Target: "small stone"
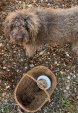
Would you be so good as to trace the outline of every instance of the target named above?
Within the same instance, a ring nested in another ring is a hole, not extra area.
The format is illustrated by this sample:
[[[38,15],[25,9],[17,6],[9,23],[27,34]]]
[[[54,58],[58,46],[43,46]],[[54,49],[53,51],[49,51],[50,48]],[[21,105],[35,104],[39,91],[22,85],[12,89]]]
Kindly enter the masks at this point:
[[[65,93],[68,91],[64,90],[64,94]]]
[[[45,51],[41,51],[39,54],[39,55],[43,55]]]
[[[27,6],[30,8],[33,6],[30,4]]]
[[[59,72],[62,74],[64,74],[64,72],[62,71]]]
[[[34,64],[30,64],[31,69],[33,66],[34,68]]]
[[[67,83],[70,83],[70,81],[71,80],[67,79]]]
[[[69,79],[70,79],[70,76],[66,77]]]
[[[6,92],[2,93],[3,98],[5,95],[6,97]]]
[[[19,72],[18,68],[17,71],[18,72]]]
[[[43,2],[43,0],[40,1]]]
[[[23,2],[19,1],[20,4]]]
[[[69,90],[69,86],[67,86],[66,89]]]
[[[49,3],[46,5],[51,6],[51,4]]]
[[[57,64],[57,61],[55,61],[55,64]]]
[[[24,68],[27,69],[27,66]]]
[[[23,59],[20,60],[23,61]]]
[[[2,43],[0,43],[0,47],[2,47]]]
[[[73,78],[76,78],[76,75],[73,75]]]
[[[70,57],[69,56],[68,51],[67,53],[66,51],[66,56]]]
[[[3,67],[3,69],[6,69],[6,67]]]
[[[10,86],[6,86],[6,89],[10,88]]]

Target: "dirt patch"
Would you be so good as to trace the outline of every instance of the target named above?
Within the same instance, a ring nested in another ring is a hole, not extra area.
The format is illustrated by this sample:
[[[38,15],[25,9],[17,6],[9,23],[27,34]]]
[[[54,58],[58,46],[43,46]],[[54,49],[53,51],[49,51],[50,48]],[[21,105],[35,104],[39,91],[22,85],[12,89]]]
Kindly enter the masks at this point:
[[[41,7],[64,8],[68,8],[73,6],[78,5],[78,0],[2,0],[4,1],[0,1],[0,112],[3,113],[19,113],[23,112],[16,104],[13,97],[13,92],[16,85],[22,76],[23,73],[28,71],[29,70],[33,67],[40,65],[44,65],[47,66],[53,71],[57,78],[58,82],[56,90],[53,95],[51,103],[48,104],[43,107],[41,111],[37,112],[40,113],[78,113],[78,61],[76,56],[71,50],[71,46],[67,44],[62,48],[56,47],[57,48],[52,48],[46,45],[45,46],[41,52],[37,52],[33,58],[31,59],[27,58],[25,54],[25,52],[23,48],[19,46],[10,44],[9,42],[4,35],[3,31],[3,27],[2,25],[6,16],[8,13],[17,9],[20,9],[30,7],[32,6],[37,7]]]

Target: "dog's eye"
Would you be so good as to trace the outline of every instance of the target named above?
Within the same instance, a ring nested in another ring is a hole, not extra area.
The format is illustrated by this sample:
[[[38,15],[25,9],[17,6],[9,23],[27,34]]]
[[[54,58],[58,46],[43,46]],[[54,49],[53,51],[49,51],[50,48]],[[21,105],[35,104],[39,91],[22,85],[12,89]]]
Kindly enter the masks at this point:
[[[24,19],[24,22],[26,22],[29,18],[27,15]]]
[[[29,31],[27,20],[27,18],[24,18],[24,23],[23,27],[28,31]]]
[[[29,30],[29,28],[27,26],[25,27],[28,32]]]
[[[14,26],[10,26],[10,27],[11,32],[14,28]]]
[[[28,19],[24,18],[24,22],[26,22],[26,20]]]
[[[26,24],[22,26],[27,30],[28,32],[29,30],[29,29],[27,25]]]

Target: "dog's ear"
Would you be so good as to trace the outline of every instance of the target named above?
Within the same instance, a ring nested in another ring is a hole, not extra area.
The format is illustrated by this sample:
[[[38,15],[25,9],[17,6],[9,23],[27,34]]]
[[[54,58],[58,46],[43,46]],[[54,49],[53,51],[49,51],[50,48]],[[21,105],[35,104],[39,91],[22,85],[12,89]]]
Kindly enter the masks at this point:
[[[13,20],[16,16],[16,13],[12,12],[13,13],[9,13],[4,22],[3,21],[4,32],[6,36],[9,36],[10,34],[11,29],[12,31],[13,24]]]
[[[29,33],[30,37],[32,41],[35,41],[36,37],[38,33],[38,31],[40,27],[40,20],[36,14],[29,13],[31,14],[29,15],[24,19],[25,23],[26,26]]]

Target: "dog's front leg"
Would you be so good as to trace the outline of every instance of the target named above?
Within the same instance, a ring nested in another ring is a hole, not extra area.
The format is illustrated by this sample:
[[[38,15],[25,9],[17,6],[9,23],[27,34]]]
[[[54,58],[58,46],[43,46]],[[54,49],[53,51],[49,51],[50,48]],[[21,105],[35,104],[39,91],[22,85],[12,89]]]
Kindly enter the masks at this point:
[[[24,47],[26,50],[26,55],[29,57],[33,57],[34,54],[37,48],[35,45],[36,44],[29,44]]]
[[[74,42],[72,46],[72,49],[76,54],[78,57],[78,41],[76,42]]]

